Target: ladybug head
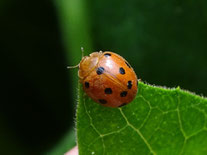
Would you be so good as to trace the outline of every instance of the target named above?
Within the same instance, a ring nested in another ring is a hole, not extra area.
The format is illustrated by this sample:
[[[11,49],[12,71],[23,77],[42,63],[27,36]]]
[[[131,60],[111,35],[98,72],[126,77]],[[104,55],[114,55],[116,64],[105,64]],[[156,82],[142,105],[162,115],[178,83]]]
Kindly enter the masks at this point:
[[[88,56],[86,56],[82,57],[82,59],[79,65],[79,70],[78,75],[80,79],[83,79],[90,74],[90,72],[96,68],[99,61],[99,59],[102,54],[101,50],[100,52],[94,52],[92,53]]]

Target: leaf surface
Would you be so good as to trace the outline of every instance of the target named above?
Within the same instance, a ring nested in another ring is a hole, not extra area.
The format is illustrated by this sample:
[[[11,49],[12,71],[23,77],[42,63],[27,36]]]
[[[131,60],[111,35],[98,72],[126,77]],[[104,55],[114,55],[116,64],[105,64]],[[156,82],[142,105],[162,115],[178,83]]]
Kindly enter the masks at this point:
[[[178,88],[170,89],[152,86],[139,81],[138,92],[136,98],[129,104],[121,108],[112,108],[104,107],[92,101],[83,91],[81,84],[79,90],[79,101],[77,109],[77,116],[76,120],[77,126],[77,136],[79,151],[79,155],[101,155],[103,154],[112,155],[116,154],[121,155],[133,155],[137,153],[145,155],[146,154],[187,154],[185,155],[194,154],[202,155],[207,153],[207,123],[206,119],[207,113],[207,99],[196,95]]]

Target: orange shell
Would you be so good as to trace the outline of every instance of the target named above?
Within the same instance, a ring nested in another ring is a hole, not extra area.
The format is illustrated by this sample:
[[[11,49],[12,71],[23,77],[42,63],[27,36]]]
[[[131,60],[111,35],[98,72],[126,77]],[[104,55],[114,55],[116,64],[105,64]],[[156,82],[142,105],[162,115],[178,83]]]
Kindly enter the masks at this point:
[[[119,55],[109,51],[101,52],[94,52],[87,56],[83,57],[79,65],[79,70],[78,74],[81,82],[83,84],[83,88],[87,95],[93,99],[96,102],[108,107],[118,107],[123,106],[131,102],[135,97],[137,92],[138,86],[138,82],[137,77],[133,69],[124,58]]]

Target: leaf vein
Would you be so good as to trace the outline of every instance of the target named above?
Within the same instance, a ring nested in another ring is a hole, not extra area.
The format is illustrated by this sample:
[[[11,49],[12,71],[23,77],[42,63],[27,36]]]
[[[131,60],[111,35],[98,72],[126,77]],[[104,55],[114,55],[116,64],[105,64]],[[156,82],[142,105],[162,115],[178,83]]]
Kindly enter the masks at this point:
[[[86,113],[88,116],[90,120],[90,124],[95,131],[100,137],[102,141],[103,149],[103,155],[105,154],[105,145],[103,140],[103,136],[102,138],[101,134],[96,128],[93,123],[92,118],[88,112],[86,106],[85,102],[85,98],[84,97],[83,101]]]
[[[181,119],[180,110],[179,108],[180,104],[180,97],[178,92],[177,94],[178,102],[177,113],[178,117],[178,121],[180,126],[181,133],[183,134],[185,140],[184,141],[182,148],[180,152],[180,155],[183,154],[184,149],[187,139],[187,137],[185,131],[184,131]]]
[[[123,112],[121,108],[119,108],[121,114],[127,123],[129,127],[130,126],[133,130],[135,130],[137,133],[145,143],[150,151],[151,153],[155,155],[156,154],[149,143],[147,141],[140,131],[140,130],[136,128],[131,124],[129,122],[127,118]]]

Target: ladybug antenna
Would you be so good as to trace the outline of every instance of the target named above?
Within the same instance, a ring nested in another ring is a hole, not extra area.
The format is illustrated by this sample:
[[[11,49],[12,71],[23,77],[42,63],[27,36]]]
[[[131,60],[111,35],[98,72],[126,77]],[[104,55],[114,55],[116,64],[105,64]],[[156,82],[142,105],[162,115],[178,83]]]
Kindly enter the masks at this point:
[[[74,66],[67,66],[67,69],[75,68],[79,67],[79,64],[78,64]],[[85,48],[81,47],[82,55],[82,59],[84,56],[84,49]]]
[[[78,64],[74,66],[67,66],[67,69],[75,68],[79,67],[79,64]]]
[[[81,47],[82,55],[82,59],[84,56],[84,49],[85,48]]]

